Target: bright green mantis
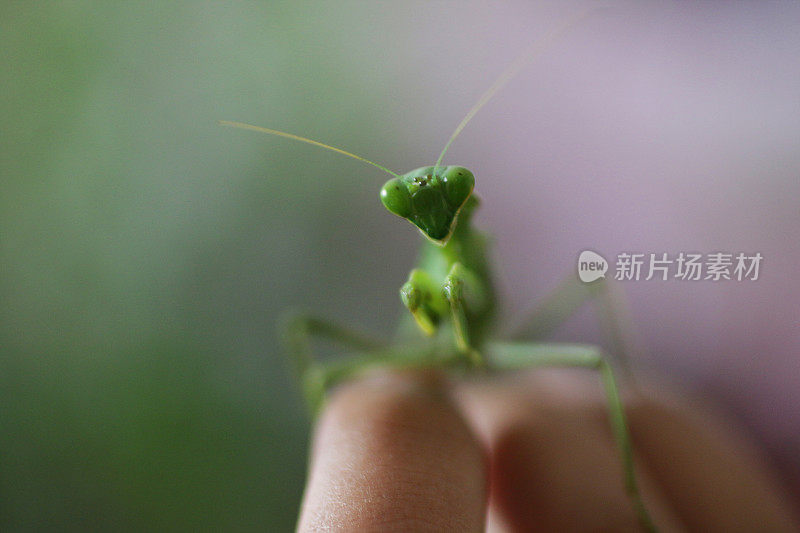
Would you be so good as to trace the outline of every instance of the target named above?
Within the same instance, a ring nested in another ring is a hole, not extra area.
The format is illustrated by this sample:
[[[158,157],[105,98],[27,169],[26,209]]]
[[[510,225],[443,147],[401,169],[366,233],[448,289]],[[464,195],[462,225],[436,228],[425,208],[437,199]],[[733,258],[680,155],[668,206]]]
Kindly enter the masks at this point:
[[[497,373],[537,367],[582,367],[598,371],[606,394],[610,422],[622,462],[625,486],[643,529],[654,532],[656,528],[642,500],[634,470],[631,441],[614,371],[600,347],[588,345],[539,342],[591,298],[599,303],[603,324],[617,360],[624,364],[627,356],[617,300],[604,278],[585,285],[571,276],[535,309],[523,324],[504,341],[494,338],[497,301],[489,265],[487,236],[472,226],[472,215],[481,203],[474,192],[475,178],[467,168],[442,164],[445,153],[469,121],[521,68],[559,35],[588,13],[582,12],[532,46],[499,77],[467,114],[452,134],[434,165],[419,168],[401,175],[355,154],[297,135],[237,122],[225,121],[221,124],[279,136],[310,144],[365,162],[393,175],[380,190],[381,201],[388,211],[411,222],[425,238],[420,257],[400,291],[401,302],[409,310],[398,329],[406,339],[396,344],[388,344],[313,316],[299,314],[289,321],[286,334],[288,350],[309,406],[314,413],[320,410],[328,389],[372,367],[385,366],[400,368],[440,368],[458,371]],[[311,347],[312,338],[327,339],[350,349],[359,355],[351,359],[321,362],[314,359]]]

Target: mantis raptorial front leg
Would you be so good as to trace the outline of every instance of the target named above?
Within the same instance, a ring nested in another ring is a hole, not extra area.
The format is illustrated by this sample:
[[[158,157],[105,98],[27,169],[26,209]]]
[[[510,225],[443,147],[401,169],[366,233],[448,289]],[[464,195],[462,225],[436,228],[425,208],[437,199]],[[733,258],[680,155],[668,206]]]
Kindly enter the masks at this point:
[[[400,290],[401,300],[411,313],[421,330],[429,336],[434,334],[445,316],[451,316],[455,344],[459,352],[466,356],[471,366],[482,366],[484,362],[483,358],[473,345],[470,336],[468,315],[481,307],[485,298],[483,287],[480,278],[459,262],[455,262],[441,285],[437,284],[429,273],[421,268],[412,270],[408,280]]]
[[[493,343],[488,346],[490,368],[501,371],[540,367],[583,367],[599,371],[605,392],[610,423],[623,467],[625,489],[632,501],[640,523],[647,531],[657,531],[643,502],[635,473],[631,441],[623,406],[612,368],[604,356],[600,348],[588,345],[581,345],[550,343],[546,344],[532,343]]]
[[[596,311],[599,315],[602,331],[608,342],[609,351],[618,363],[626,379],[633,380],[633,375],[630,366],[630,328],[626,325],[624,309],[612,282],[602,279],[589,283],[580,282],[575,276],[570,276],[548,295],[512,332],[509,337],[516,340],[534,340],[545,339],[559,326],[571,317],[586,302],[592,300],[597,304]]]
[[[412,270],[407,281],[400,290],[401,301],[410,312],[420,328],[426,335],[431,336],[435,333],[442,318],[447,311],[447,303],[437,285],[427,271],[418,268]]]
[[[479,278],[460,262],[455,262],[446,277],[443,286],[443,292],[450,306],[452,320],[457,346],[462,353],[466,354],[471,364],[475,366],[483,366],[485,362],[483,357],[470,342],[469,324],[467,319],[468,311],[482,308],[484,295],[483,286]]]

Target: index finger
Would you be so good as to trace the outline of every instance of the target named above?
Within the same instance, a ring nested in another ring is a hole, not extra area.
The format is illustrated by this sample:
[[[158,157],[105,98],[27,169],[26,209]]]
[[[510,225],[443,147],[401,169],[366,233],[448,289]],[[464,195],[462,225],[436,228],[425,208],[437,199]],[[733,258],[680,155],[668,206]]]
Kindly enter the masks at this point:
[[[344,387],[334,393],[318,424],[312,450],[312,462],[298,527],[299,531],[333,530],[339,531],[482,531],[484,526],[486,493],[484,457],[480,445],[448,398],[443,378],[430,373],[383,373]]]

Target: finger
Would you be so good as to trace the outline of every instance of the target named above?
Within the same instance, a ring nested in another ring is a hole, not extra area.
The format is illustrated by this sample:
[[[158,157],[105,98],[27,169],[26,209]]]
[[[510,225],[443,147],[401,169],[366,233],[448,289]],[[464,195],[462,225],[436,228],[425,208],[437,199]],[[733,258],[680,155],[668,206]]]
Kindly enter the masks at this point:
[[[442,377],[431,374],[391,374],[385,373],[344,387],[333,395],[318,425],[313,445],[311,469],[300,517],[298,531],[482,531],[485,519],[485,469],[483,452],[469,429],[447,397]]]
[[[490,524],[496,524],[498,530],[529,531],[640,531],[640,526],[630,498],[624,488],[621,461],[610,429],[605,402],[597,376],[589,372],[570,370],[554,371],[548,370],[487,383],[469,385],[459,389],[459,399],[490,454]],[[680,525],[638,463],[637,476],[642,487],[645,503],[663,531],[680,530]]]
[[[695,403],[691,408],[674,400],[666,400],[663,394],[656,400],[651,397],[636,402],[629,415],[634,440],[639,446],[649,468],[658,479],[662,490],[689,529],[699,531],[799,531],[800,523],[792,514],[790,506],[778,483],[753,446],[732,428],[725,425],[704,407]]]

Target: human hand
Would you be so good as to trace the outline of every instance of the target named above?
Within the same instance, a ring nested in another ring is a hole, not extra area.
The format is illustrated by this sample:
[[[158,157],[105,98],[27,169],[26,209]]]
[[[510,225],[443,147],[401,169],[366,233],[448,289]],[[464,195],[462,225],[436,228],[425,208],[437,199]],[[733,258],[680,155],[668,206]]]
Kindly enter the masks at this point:
[[[637,519],[622,482],[622,468],[608,422],[603,396],[596,375],[571,369],[527,372],[511,377],[471,382],[449,382],[440,373],[378,373],[334,391],[318,424],[313,445],[311,466],[298,531],[639,531]],[[749,444],[693,405],[691,411],[659,392],[626,396],[626,408],[644,501],[662,531],[800,531],[780,488]]]

